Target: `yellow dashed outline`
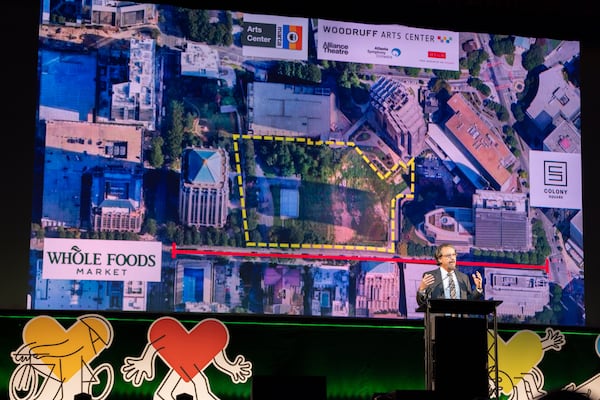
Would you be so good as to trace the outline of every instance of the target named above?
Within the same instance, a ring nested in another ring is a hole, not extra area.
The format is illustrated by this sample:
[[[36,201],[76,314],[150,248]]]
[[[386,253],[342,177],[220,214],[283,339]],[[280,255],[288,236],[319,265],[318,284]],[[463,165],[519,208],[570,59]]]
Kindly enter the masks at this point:
[[[358,250],[388,253],[395,253],[396,229],[396,205],[401,198],[414,199],[415,168],[413,158],[406,164],[400,161],[384,174],[377,167],[355,143],[336,140],[314,140],[310,138],[302,137],[275,136],[265,135],[233,134],[233,145],[235,166],[242,217],[242,225],[246,247],[286,249],[314,249],[337,250]],[[287,243],[259,242],[250,242],[249,233],[245,198],[244,185],[243,181],[238,140],[256,140],[277,141],[294,142],[317,146],[343,146],[352,147],[382,181],[386,179],[400,168],[409,168],[410,176],[410,194],[399,193],[392,200],[390,206],[389,226],[390,238],[388,246],[384,247],[357,245],[313,244]]]

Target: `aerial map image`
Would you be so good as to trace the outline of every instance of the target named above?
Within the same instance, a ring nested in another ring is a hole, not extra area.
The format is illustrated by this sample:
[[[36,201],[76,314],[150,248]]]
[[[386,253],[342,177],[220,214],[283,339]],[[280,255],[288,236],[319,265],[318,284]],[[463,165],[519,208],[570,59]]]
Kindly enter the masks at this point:
[[[581,159],[580,42],[480,32],[456,32],[395,25],[377,25],[280,15],[251,14],[233,10],[194,9],[168,4],[99,0],[88,2],[41,0],[38,51],[39,91],[35,139],[35,183],[31,231],[28,307],[35,310],[101,310],[159,312],[241,313],[350,318],[423,319],[415,298],[422,274],[435,266],[434,253],[439,244],[451,243],[458,252],[458,268],[469,274],[481,272],[485,298],[499,301],[498,320],[504,322],[585,326]]]

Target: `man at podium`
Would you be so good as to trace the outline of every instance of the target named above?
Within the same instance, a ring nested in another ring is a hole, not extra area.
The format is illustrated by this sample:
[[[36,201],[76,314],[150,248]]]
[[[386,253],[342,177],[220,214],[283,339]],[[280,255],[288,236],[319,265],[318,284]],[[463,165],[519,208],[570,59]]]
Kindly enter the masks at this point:
[[[420,307],[426,304],[428,299],[452,298],[459,299],[477,300],[483,298],[482,278],[480,272],[476,271],[472,276],[474,285],[472,285],[468,275],[458,270],[456,259],[457,256],[456,249],[450,244],[445,243],[438,246],[435,253],[435,257],[438,268],[428,271],[424,273],[420,282],[416,296],[417,303]]]
[[[427,389],[441,393],[441,398],[445,398],[456,392],[457,385],[456,376],[456,360],[464,356],[464,348],[471,349],[470,361],[461,366],[461,376],[469,378],[469,385],[461,385],[461,397],[465,399],[488,398],[492,388],[489,381],[494,380],[494,387],[498,388],[498,378],[496,369],[492,377],[488,367],[488,318],[483,316],[493,313],[493,322],[494,342],[491,350],[497,360],[497,334],[495,309],[497,302],[484,300],[482,275],[477,271],[470,276],[457,270],[456,251],[453,245],[446,243],[438,246],[434,254],[438,268],[425,272],[419,284],[416,299],[419,306],[417,310],[425,312],[425,360]]]

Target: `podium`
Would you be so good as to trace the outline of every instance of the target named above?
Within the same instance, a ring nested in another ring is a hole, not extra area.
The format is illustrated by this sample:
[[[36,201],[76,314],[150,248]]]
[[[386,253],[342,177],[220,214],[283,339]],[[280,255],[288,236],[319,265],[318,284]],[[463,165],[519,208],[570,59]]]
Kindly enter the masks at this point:
[[[502,301],[490,300],[435,299],[430,299],[416,310],[425,313],[425,366],[427,389],[444,394],[453,394],[469,400],[490,397],[490,380],[494,382],[495,399],[499,399],[499,383],[497,366],[491,372],[488,367],[488,356],[497,361],[498,354],[497,339],[497,321],[496,308]],[[488,333],[491,329],[493,340],[488,344]]]

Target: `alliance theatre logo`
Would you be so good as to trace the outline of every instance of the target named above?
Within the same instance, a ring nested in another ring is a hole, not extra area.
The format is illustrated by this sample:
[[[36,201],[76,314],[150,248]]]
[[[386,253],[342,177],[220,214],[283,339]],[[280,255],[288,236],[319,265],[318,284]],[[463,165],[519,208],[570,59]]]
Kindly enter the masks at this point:
[[[69,279],[115,281],[130,281],[161,282],[162,246],[160,242],[74,239],[45,238],[42,269],[42,279]]]
[[[307,59],[307,41],[304,34],[308,28],[308,20],[304,18],[299,18],[283,17],[264,15],[244,14],[244,26],[241,39],[244,56],[249,56],[275,58],[303,60]]]
[[[581,154],[540,151],[530,151],[529,160],[529,168],[530,192],[531,206],[540,207],[575,209],[582,209],[582,199]]]

